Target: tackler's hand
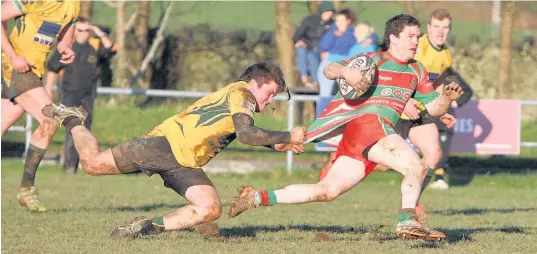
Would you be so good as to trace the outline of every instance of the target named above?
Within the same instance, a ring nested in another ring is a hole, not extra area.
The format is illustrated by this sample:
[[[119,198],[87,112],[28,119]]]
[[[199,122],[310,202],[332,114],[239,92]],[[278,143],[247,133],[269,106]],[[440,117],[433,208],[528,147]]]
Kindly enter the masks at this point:
[[[456,100],[461,97],[464,93],[462,87],[458,84],[456,82],[452,82],[449,84],[444,86],[444,94],[449,97],[448,98],[452,100]]]
[[[304,127],[296,126],[298,127],[294,127],[290,132],[291,136],[291,144],[301,145],[302,144],[306,141],[306,135],[307,129],[308,128]]]
[[[291,151],[294,153],[299,154],[304,152],[304,145],[302,144],[296,145],[298,144],[277,144],[273,146],[276,151],[288,152],[286,151]]]

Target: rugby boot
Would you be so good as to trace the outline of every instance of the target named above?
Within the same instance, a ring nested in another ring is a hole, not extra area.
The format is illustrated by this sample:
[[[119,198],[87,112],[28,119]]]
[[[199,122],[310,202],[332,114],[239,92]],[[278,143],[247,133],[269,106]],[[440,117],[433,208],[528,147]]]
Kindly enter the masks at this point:
[[[253,188],[249,186],[244,186],[239,189],[239,194],[232,202],[232,203],[229,214],[230,217],[235,217],[244,212],[251,209],[255,208],[259,206],[259,202],[256,202],[255,197],[255,193],[258,191]]]
[[[428,215],[425,210],[423,205],[419,204],[416,207],[416,215],[418,216],[419,222],[425,224]]]
[[[46,207],[39,201],[38,194],[38,189],[33,186],[32,186],[30,190],[29,190],[25,188],[21,188],[19,192],[17,194],[17,198],[21,206],[22,206],[26,207],[29,211],[36,212],[46,212]]]
[[[142,217],[137,217],[133,219],[130,223],[124,226],[120,226],[113,229],[110,233],[110,238],[136,238],[147,235],[151,235],[158,234],[164,231],[164,227],[157,225],[153,224],[152,220],[144,216],[140,216]]]
[[[43,108],[42,112],[45,116],[53,118],[57,121],[62,125],[65,119],[70,116],[73,116],[81,120],[82,124],[83,125],[88,115],[88,113],[85,109],[80,106],[81,107],[66,107],[65,105],[61,104],[59,106],[53,103],[53,104],[48,105]]]
[[[422,239],[426,241],[441,241],[445,239],[446,235],[439,231],[430,228],[426,226],[414,219],[408,219],[398,223],[396,229],[396,234],[398,238],[403,239]]]

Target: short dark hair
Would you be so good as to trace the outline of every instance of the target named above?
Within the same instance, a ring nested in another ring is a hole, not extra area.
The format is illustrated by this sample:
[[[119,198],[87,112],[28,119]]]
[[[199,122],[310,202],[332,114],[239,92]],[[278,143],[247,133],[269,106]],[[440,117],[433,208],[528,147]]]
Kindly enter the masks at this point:
[[[339,11],[334,15],[341,15],[345,16],[346,19],[351,21],[351,24],[354,24],[357,20],[357,18],[355,14],[352,10],[348,9],[344,9]]]
[[[76,21],[76,22],[83,23],[88,23],[91,21],[87,18],[82,16],[79,16]]]
[[[274,81],[278,86],[278,93],[285,92],[289,94],[287,86],[283,76],[283,72],[279,66],[273,63],[265,62],[261,62],[253,65],[247,68],[243,74],[239,77],[237,81],[241,81],[248,82],[252,79],[257,81],[260,85]]]
[[[420,22],[414,17],[410,15],[406,14],[400,14],[393,17],[386,22],[385,32],[384,39],[387,47],[389,48],[390,42],[390,35],[392,34],[396,36],[397,37],[399,37],[399,34],[403,31],[406,26],[416,26],[420,27]]]

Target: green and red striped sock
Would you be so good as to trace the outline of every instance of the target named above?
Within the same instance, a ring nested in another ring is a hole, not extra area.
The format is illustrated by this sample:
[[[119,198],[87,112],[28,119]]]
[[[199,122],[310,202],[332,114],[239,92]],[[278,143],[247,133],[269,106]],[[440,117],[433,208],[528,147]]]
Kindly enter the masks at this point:
[[[398,218],[398,222],[402,222],[410,220],[418,221],[418,217],[416,214],[416,210],[413,208],[403,208],[399,214]]]
[[[255,201],[258,205],[267,206],[272,206],[276,204],[277,204],[277,199],[273,189],[268,188],[268,189],[256,192],[255,195]]]

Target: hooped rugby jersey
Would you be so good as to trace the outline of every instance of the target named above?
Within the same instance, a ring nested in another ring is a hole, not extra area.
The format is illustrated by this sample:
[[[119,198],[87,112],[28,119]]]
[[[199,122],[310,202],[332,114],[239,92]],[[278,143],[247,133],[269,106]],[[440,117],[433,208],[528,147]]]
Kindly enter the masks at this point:
[[[345,100],[339,92],[321,114],[310,126],[308,133],[308,142],[327,135],[339,127],[366,113],[374,113],[386,119],[393,126],[397,123],[403,111],[405,105],[414,93],[415,99],[424,104],[428,103],[435,99],[438,95],[429,79],[429,74],[422,64],[414,60],[407,62],[400,61],[394,57],[388,51],[377,53],[366,53],[376,64],[378,69],[376,79],[367,91],[360,98],[353,100]],[[350,58],[339,63],[345,65],[351,61],[354,57]]]

